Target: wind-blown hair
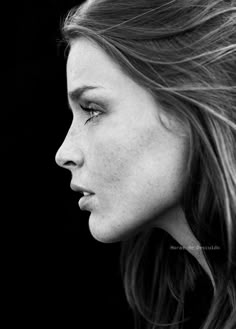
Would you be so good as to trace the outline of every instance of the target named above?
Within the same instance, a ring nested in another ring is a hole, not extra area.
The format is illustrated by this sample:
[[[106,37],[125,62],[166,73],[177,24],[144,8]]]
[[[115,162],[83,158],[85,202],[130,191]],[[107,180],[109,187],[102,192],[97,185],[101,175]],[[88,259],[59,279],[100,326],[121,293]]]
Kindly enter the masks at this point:
[[[190,149],[186,172],[187,179],[180,203],[192,232],[202,246],[204,256],[211,271],[215,286],[215,290],[203,269],[189,252],[185,250],[180,251],[180,246],[169,234],[158,228],[141,232],[122,243],[121,266],[126,296],[134,314],[136,326],[148,329],[161,328],[180,329],[187,325],[191,328],[214,329],[236,329],[236,323],[236,1],[215,0],[96,0],[87,2],[71,11],[66,18],[62,27],[65,40],[70,45],[79,37],[85,37],[94,42],[104,49],[128,76],[151,93],[166,114],[181,123],[185,129],[190,143]],[[205,291],[209,291],[209,295],[203,300]]]

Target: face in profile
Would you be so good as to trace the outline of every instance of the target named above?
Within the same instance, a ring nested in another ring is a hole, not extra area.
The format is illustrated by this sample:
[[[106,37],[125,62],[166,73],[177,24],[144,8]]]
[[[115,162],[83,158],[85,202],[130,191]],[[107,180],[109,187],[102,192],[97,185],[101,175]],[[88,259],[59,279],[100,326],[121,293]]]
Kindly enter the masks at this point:
[[[74,190],[87,192],[91,194],[81,198],[79,204],[82,210],[90,211],[89,226],[91,234],[98,240],[104,242],[113,242],[125,239],[145,227],[156,225],[159,218],[177,206],[182,192],[187,158],[187,140],[183,135],[167,130],[160,121],[158,115],[164,116],[160,107],[149,92],[131,79],[120,68],[98,45],[84,38],[79,38],[72,44],[67,63],[67,83],[69,103],[73,114],[73,120],[66,137],[57,153],[56,158],[58,165],[70,170],[72,174],[71,186]]]

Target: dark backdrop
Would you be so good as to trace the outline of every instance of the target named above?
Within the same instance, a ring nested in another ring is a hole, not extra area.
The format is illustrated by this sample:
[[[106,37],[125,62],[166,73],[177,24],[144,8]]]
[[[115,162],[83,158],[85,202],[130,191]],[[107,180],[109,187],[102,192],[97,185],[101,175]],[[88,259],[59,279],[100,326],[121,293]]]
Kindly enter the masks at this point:
[[[67,105],[64,47],[60,43],[60,22],[72,6],[77,5],[80,1],[60,0],[21,1],[16,11],[17,19],[14,28],[14,51],[15,87],[10,97],[3,152],[3,158],[7,168],[6,178],[7,186],[5,194],[10,202],[6,202],[7,210],[4,214],[4,220],[16,237],[11,260],[14,269],[10,275],[14,292],[13,298],[17,311],[16,321],[32,328],[36,325],[55,327],[61,324],[63,328],[99,328],[108,329],[133,328],[131,314],[124,296],[119,269],[119,260],[120,244],[103,244],[93,239],[88,231],[88,213],[81,213],[78,206],[78,195],[69,189],[70,173],[58,167],[55,163],[55,154],[64,138],[72,118]]]

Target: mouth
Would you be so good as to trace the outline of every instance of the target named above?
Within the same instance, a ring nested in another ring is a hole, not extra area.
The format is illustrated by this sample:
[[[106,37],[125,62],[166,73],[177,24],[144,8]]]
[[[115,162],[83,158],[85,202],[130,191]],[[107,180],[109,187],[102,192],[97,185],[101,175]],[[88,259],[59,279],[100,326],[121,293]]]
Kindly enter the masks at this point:
[[[78,192],[81,194],[82,194],[82,196],[79,200],[79,206],[81,210],[91,210],[93,196],[96,194],[94,192],[82,186],[76,185],[72,183],[71,182],[70,186],[73,191]]]
[[[96,194],[94,192],[82,186],[76,185],[72,183],[71,182],[70,186],[73,191],[78,192],[84,195],[85,196]]]

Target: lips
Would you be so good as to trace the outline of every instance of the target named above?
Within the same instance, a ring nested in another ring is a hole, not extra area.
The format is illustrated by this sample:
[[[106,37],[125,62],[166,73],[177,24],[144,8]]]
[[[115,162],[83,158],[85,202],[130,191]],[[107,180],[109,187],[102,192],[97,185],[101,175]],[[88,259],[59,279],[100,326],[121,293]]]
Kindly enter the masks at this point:
[[[95,194],[94,192],[87,188],[79,185],[76,185],[72,183],[71,182],[70,186],[73,191],[78,192],[79,192],[85,196],[87,196]]]
[[[80,198],[79,202],[79,206],[81,210],[88,210],[88,211],[92,209],[91,206],[92,208],[94,194],[89,194],[87,195],[86,195],[81,198]]]
[[[95,193],[91,190],[83,186],[77,185],[76,185],[73,183],[71,183],[70,186],[73,191],[81,193],[84,196],[80,198],[79,202],[79,206],[81,210],[90,210],[91,208],[92,203],[91,202]]]

